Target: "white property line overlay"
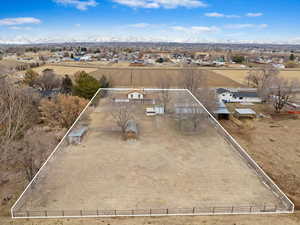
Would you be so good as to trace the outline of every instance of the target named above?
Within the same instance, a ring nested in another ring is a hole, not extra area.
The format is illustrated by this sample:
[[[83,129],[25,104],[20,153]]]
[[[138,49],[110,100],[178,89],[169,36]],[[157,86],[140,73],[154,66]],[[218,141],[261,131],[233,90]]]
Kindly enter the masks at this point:
[[[20,196],[14,204],[11,209],[11,212],[12,218],[16,218],[13,215],[13,211],[15,207],[20,200],[24,195],[25,193],[29,188],[32,184],[33,182],[40,173],[45,166],[52,157],[56,152],[59,148],[61,144],[62,144],[69,133],[71,131],[78,121],[88,108],[92,102],[101,90],[101,88],[100,88],[93,97],[80,114],[68,131],[66,133],[59,143],[55,148],[52,153],[51,153],[47,159],[43,164],[39,170],[28,185],[27,186]]]
[[[14,209],[18,203],[32,184],[36,178],[38,176],[49,161],[57,151],[69,133],[73,128],[91,104],[95,98],[101,90],[112,91],[130,91],[134,90],[157,91],[185,91],[189,93],[204,109],[211,117],[221,128],[229,137],[249,158],[279,191],[289,202],[292,206],[292,211],[283,211],[278,213],[294,213],[294,209],[295,205],[276,184],[263,170],[249,155],[235,140],[223,127],[215,118],[191,92],[187,89],[166,89],[144,88],[100,88],[93,97],[83,110],[70,128],[66,133],[62,139],[52,152],[36,174],[11,208],[11,215],[13,219],[18,218],[34,218],[38,219],[51,218],[67,218],[63,216],[26,217],[15,217],[13,213]],[[164,216],[168,215],[171,216],[182,215],[180,216],[189,215],[229,215],[250,214],[248,213],[218,213],[210,214],[201,213],[197,214],[158,214],[154,216]],[[252,214],[274,214],[277,212],[257,212]],[[70,216],[70,218],[96,217],[98,216]],[[145,213],[145,215],[132,215],[135,216],[152,216]],[[98,217],[111,217],[116,215],[101,216]],[[127,216],[125,215],[119,215],[122,216]]]
[[[260,171],[275,187],[288,201],[292,206],[292,210],[291,213],[295,213],[294,212],[295,205],[294,204],[286,195],[277,185],[264,171],[252,158],[247,152],[244,148],[241,147],[238,143],[226,130],[215,118],[203,105],[190,91],[186,89],[197,102],[204,108],[206,112],[210,115],[214,122],[216,122],[225,133],[225,134],[229,136],[229,137],[247,156],[251,161],[251,162],[255,164],[255,165]],[[275,192],[274,194],[276,194]]]

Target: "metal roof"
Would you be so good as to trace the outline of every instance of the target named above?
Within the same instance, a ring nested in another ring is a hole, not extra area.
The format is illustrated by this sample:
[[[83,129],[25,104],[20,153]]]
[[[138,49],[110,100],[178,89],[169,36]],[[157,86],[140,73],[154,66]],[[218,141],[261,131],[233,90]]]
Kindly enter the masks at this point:
[[[133,132],[137,134],[138,132],[137,124],[134,120],[131,120],[127,121],[127,122],[125,131],[128,132]]]
[[[71,132],[70,133],[68,136],[71,137],[80,137],[87,131],[87,127],[82,127],[80,128],[79,128],[75,130],[74,130]]]
[[[233,95],[239,98],[240,97],[250,97],[254,98],[258,97],[258,96],[257,92],[251,92],[243,91],[239,91],[232,94],[235,94]]]
[[[249,114],[256,115],[256,112],[249,108],[245,109],[235,109],[236,112],[242,115],[245,114]]]

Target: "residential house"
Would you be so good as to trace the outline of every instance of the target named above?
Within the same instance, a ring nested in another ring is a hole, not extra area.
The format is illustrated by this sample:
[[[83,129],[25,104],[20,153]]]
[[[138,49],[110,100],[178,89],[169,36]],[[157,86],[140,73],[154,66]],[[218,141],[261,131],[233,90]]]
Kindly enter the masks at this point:
[[[250,90],[252,91],[240,89],[232,90],[224,88],[218,88],[216,91],[218,96],[220,100],[226,103],[261,103],[262,101],[262,100],[258,95],[256,91]]]

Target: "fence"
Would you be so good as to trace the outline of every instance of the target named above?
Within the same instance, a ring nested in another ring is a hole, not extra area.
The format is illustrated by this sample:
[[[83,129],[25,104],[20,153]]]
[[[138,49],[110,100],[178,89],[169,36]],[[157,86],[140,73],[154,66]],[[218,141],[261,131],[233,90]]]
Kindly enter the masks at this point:
[[[278,199],[280,199],[286,210],[290,212],[294,212],[294,205],[291,201],[280,189],[271,179],[261,168],[250,156],[236,141],[221,125],[207,110],[197,98],[188,90],[187,90],[194,98],[206,111],[208,115],[210,121],[216,129],[219,134],[223,136],[223,137],[228,143],[232,145],[234,150],[236,150],[240,157],[247,163],[248,167],[254,170],[256,174],[260,179],[262,183],[270,189],[272,190],[272,192],[276,195]]]
[[[15,218],[54,218],[83,217],[106,217],[129,216],[160,216],[183,215],[208,215],[231,214],[263,214],[279,212],[282,213],[289,213],[279,208],[275,205],[265,205],[261,206],[235,206],[227,207],[223,206],[215,207],[202,207],[182,209],[146,209],[124,210],[62,210],[52,211],[48,210],[34,211],[15,211],[12,216]]]
[[[176,91],[185,92],[194,98],[205,110],[210,120],[209,120],[226,141],[231,144],[233,148],[246,163],[258,176],[263,184],[264,184],[280,199],[282,204],[277,205],[247,206],[203,207],[183,209],[161,209],[131,210],[60,210],[56,211],[46,210],[30,210],[26,211],[25,208],[31,208],[26,206],[26,202],[30,201],[32,193],[35,192],[35,186],[39,184],[46,176],[47,172],[46,165],[49,167],[54,162],[56,157],[60,157],[60,154],[64,154],[62,150],[67,143],[66,138],[73,129],[77,123],[82,122],[83,124],[84,113],[95,110],[93,106],[96,101],[96,97],[100,90],[96,94],[67,133],[59,144],[51,154],[38,172],[15,203],[11,209],[11,214],[13,218],[36,218],[71,217],[94,217],[125,216],[152,216],[175,215],[204,215],[227,214],[252,214],[275,213],[290,213],[294,212],[294,205],[288,198],[279,188],[234,139],[203,106],[189,91],[180,89],[173,89]],[[143,89],[149,91],[157,91],[160,89]],[[130,89],[119,89],[122,90],[132,90]]]

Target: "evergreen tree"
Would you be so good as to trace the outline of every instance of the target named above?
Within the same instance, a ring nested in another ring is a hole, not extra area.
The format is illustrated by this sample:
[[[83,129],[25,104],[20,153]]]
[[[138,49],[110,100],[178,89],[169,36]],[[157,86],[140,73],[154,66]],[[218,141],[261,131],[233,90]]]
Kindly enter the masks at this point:
[[[292,53],[289,58],[290,61],[294,61],[295,59],[295,55]]]
[[[95,94],[101,86],[100,87],[100,82],[90,75],[84,71],[80,71],[75,74],[75,83],[73,87],[73,95],[81,97],[88,99],[91,99]]]

